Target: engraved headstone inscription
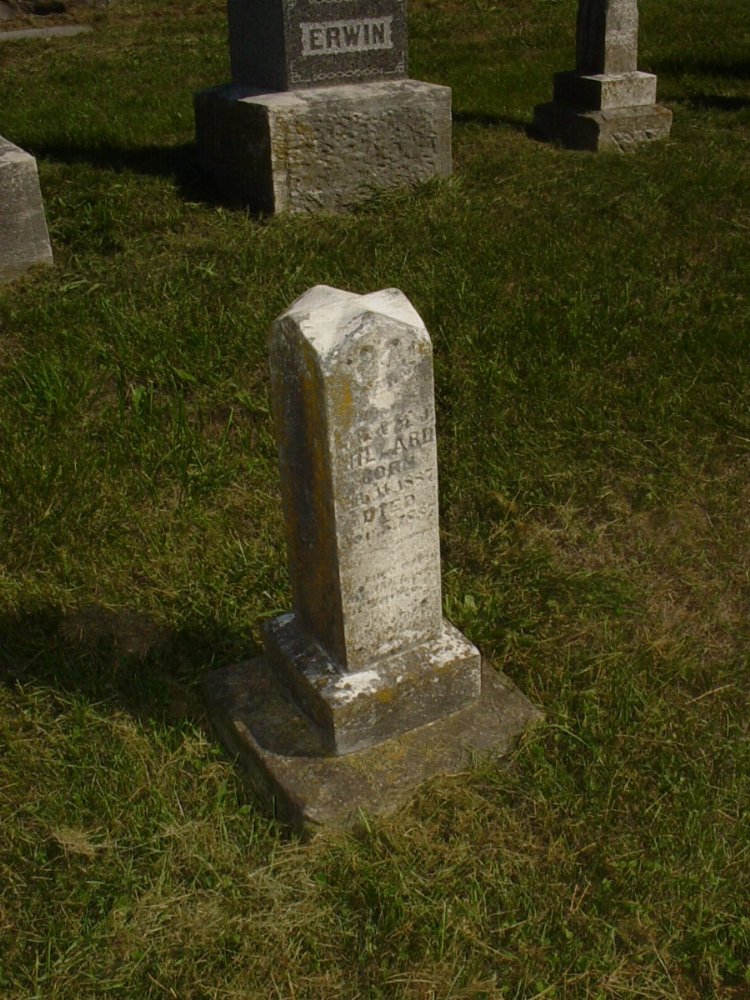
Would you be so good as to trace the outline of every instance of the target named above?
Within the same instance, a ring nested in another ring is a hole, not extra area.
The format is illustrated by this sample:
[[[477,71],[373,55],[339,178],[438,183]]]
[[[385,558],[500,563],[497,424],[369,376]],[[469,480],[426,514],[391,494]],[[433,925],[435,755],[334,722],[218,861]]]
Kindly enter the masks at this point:
[[[360,808],[388,812],[425,777],[459,768],[468,747],[502,750],[536,713],[508,681],[482,667],[479,651],[442,615],[439,541],[437,463],[431,341],[419,315],[401,292],[391,289],[363,296],[320,285],[300,297],[274,324],[270,340],[270,362],[293,610],[270,620],[264,627],[265,657],[215,674],[207,687],[213,718],[225,742],[293,819],[337,823]]]
[[[407,72],[407,38],[405,0],[229,0],[228,9],[231,69],[233,83],[279,90],[297,89],[332,84],[403,78]]]
[[[637,0],[579,0],[577,24],[576,71],[555,74],[553,102],[535,107],[534,128],[541,136],[573,148],[596,150],[609,148],[624,149],[668,135],[671,126],[672,112],[656,103],[656,76],[637,70],[638,11]]]
[[[405,0],[228,0],[231,83],[195,94],[196,135],[200,158],[228,197],[263,213],[337,211],[349,209],[381,190],[406,186],[451,172],[451,89],[407,78],[407,33]]]
[[[278,667],[324,729],[332,751],[355,750],[454,710],[479,697],[480,663],[478,651],[442,620],[438,520],[437,473],[431,343],[420,317],[399,291],[383,291],[366,297],[324,287],[313,289],[277,321],[269,348],[295,617],[278,619],[266,628],[267,647]]]

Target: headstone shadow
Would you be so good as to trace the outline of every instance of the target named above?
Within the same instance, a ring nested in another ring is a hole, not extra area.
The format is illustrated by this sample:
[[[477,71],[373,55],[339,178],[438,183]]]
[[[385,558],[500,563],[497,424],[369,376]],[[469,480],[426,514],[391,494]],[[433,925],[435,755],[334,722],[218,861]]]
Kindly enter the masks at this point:
[[[653,69],[654,73],[676,76],[694,75],[724,77],[745,80],[750,79],[750,60],[729,61],[692,59],[687,57],[670,57],[655,61]]]
[[[680,77],[691,76],[714,77],[729,80],[745,81],[750,79],[750,61],[726,62],[715,60],[698,60],[686,58],[669,58],[657,62],[654,70],[672,77],[677,81]],[[712,93],[703,82],[700,90],[689,94],[687,98],[683,98],[690,107],[699,110],[720,110],[730,112],[740,111],[750,107],[750,98],[737,96],[728,96]]]
[[[512,129],[528,136],[532,135],[531,128],[531,122],[523,119],[499,114],[468,111],[454,111],[453,116],[454,123],[461,124],[475,124],[487,127],[504,127]]]
[[[173,178],[179,194],[186,201],[207,203],[213,205],[227,204],[228,200],[219,190],[215,183],[197,163],[195,145],[127,147],[104,143],[88,146],[53,141],[53,143],[32,143],[35,157],[68,164],[87,164],[95,168],[116,173],[129,172],[142,175]]]
[[[730,112],[741,111],[750,107],[750,99],[738,97],[730,97],[719,95],[703,93],[691,95],[688,102],[692,108],[700,110],[716,110]]]
[[[93,603],[71,612],[51,607],[0,616],[0,683],[7,686],[35,684],[111,706],[113,710],[124,711],[137,719],[177,725],[187,721],[205,727],[203,703],[196,684],[209,666],[223,662],[222,650],[228,651],[227,660],[236,659],[238,650],[249,656],[257,651],[253,644],[218,628],[187,625],[177,631],[163,626],[133,609],[111,609]]]

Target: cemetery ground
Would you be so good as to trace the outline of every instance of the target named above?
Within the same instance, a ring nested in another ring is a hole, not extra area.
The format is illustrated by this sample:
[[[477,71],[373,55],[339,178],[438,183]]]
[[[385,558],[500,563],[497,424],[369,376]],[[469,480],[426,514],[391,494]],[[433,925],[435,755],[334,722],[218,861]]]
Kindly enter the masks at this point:
[[[379,198],[348,216],[254,218],[222,206],[192,165],[192,92],[229,76],[222,0],[119,0],[98,16],[91,36],[2,44],[0,133],[37,156],[56,264],[0,291],[0,423],[2,434],[0,565],[0,994],[5,998],[289,998],[747,998],[750,994],[750,142],[750,35],[745,0],[642,0],[640,67],[658,74],[660,101],[675,112],[671,138],[626,155],[568,153],[525,135],[534,105],[549,98],[553,73],[572,66],[575,0],[413,0],[410,9],[411,76],[453,86],[455,177]],[[205,726],[198,686],[208,670],[258,653],[261,621],[290,607],[270,410],[265,336],[273,318],[316,282],[363,292],[399,286],[422,315],[434,341],[445,614],[547,714],[502,767],[480,758],[460,777],[432,782],[399,814],[299,842],[261,811]]]

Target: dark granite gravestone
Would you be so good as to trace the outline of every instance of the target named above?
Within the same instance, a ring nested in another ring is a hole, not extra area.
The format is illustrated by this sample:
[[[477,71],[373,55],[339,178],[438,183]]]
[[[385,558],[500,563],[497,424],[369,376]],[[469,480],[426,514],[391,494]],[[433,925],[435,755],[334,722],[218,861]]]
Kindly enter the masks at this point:
[[[577,23],[576,71],[555,74],[553,101],[535,107],[534,130],[542,137],[572,148],[596,150],[609,148],[623,150],[644,142],[665,137],[670,131],[672,116],[670,111],[656,103],[656,76],[637,70],[638,14],[637,0],[579,0]]]
[[[201,161],[230,198],[263,212],[345,210],[385,189],[404,186],[451,173],[451,97],[449,88],[407,79],[407,37],[405,0],[228,0],[232,83],[195,94],[196,135]]]
[[[404,78],[407,71],[407,40],[405,0],[229,0],[228,9],[232,83],[277,90],[287,90],[333,84]]]

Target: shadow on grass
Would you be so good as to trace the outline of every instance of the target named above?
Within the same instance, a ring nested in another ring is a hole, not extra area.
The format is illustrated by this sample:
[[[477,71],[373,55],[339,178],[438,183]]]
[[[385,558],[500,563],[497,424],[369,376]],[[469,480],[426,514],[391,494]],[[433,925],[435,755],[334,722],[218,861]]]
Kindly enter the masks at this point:
[[[454,124],[475,124],[492,127],[508,127],[522,133],[530,135],[531,122],[516,117],[468,111],[455,111],[452,116]]]
[[[750,99],[707,94],[692,94],[688,99],[687,103],[693,108],[699,110],[715,110],[731,112],[740,111],[750,107]]]
[[[724,62],[717,60],[692,60],[688,58],[674,57],[669,57],[652,64],[649,71],[658,74],[668,74],[676,76],[692,75],[726,77],[741,80],[750,79],[750,60],[730,61]]]
[[[213,667],[250,658],[258,652],[249,639],[222,631],[198,628],[173,631],[132,610],[111,610],[94,604],[73,612],[46,609],[0,618],[0,684],[39,683],[69,694],[80,695],[94,702],[104,702],[139,719],[176,724],[187,720],[208,729],[199,683]]]
[[[95,168],[116,173],[129,172],[148,176],[171,177],[174,181],[181,197],[188,201],[205,203],[211,205],[237,205],[225,198],[210,176],[199,166],[196,147],[192,144],[128,148],[108,144],[81,146],[62,143],[31,143],[27,148],[36,158],[69,164],[86,164]]]

